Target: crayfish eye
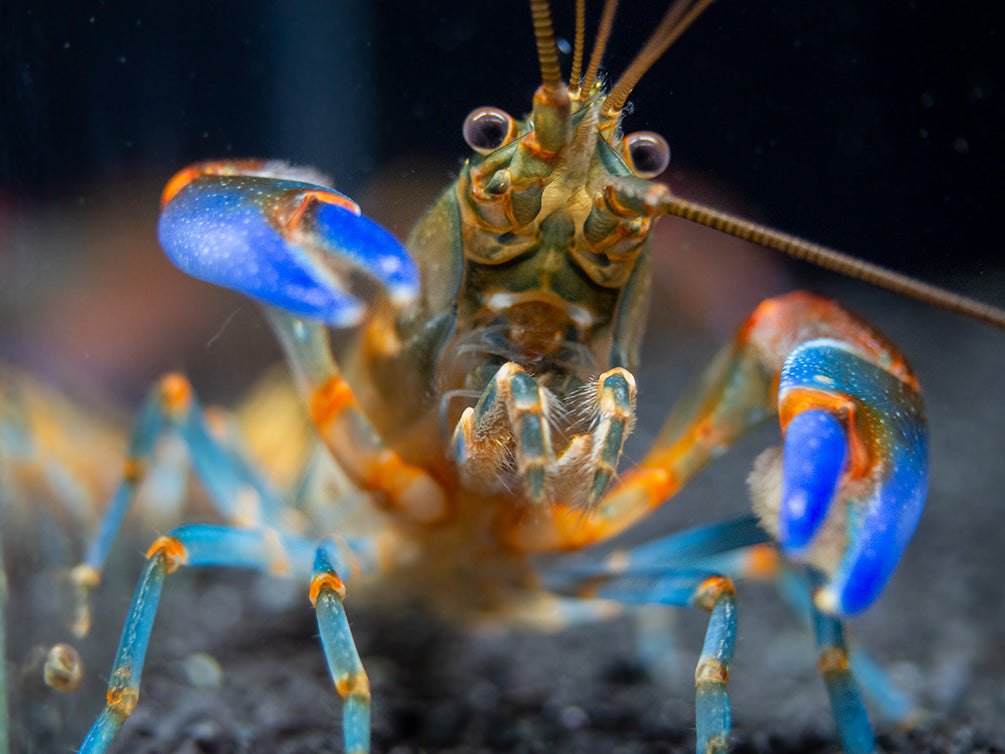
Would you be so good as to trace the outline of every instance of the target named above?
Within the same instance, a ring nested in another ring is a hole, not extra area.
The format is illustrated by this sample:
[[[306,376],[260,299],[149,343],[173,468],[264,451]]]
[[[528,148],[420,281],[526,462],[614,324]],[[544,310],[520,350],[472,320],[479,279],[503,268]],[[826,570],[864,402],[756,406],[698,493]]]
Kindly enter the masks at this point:
[[[648,179],[656,177],[667,168],[670,158],[670,149],[668,144],[662,136],[656,133],[648,131],[640,131],[626,135],[623,141],[625,157],[630,166],[639,177]]]
[[[507,113],[500,109],[492,107],[482,107],[473,111],[466,117],[463,127],[463,136],[469,147],[483,155],[488,154],[509,142],[512,138],[515,127],[514,119]]]

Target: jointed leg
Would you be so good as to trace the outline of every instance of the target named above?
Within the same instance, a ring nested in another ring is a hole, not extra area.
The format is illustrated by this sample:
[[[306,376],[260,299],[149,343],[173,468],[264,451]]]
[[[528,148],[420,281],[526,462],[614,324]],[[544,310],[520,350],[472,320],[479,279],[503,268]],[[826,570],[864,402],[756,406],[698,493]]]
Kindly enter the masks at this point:
[[[345,754],[363,754],[370,750],[370,692],[369,681],[355,646],[343,606],[345,588],[332,563],[329,542],[318,546],[310,590],[311,600],[316,609],[318,626],[328,666],[337,691],[343,699],[343,722]]]
[[[583,502],[579,504],[590,510],[598,503],[616,476],[617,466],[627,439],[634,426],[636,403],[636,383],[631,373],[622,368],[615,368],[604,373],[596,380],[592,397],[593,421],[589,435],[578,435],[559,460],[558,469],[560,475],[573,477],[564,490],[567,500],[576,501],[582,498]]]
[[[866,695],[885,718],[900,723],[908,722],[918,711],[918,705],[910,696],[898,688],[887,674],[868,653],[851,645],[847,650],[847,663],[851,673]],[[807,568],[782,565],[776,577],[776,583],[781,594],[805,625],[817,632],[821,614],[815,607],[813,598],[814,580]]]
[[[615,576],[596,587],[592,592],[597,597],[629,603],[659,604],[697,607],[711,613],[701,656],[695,669],[697,750],[701,752],[723,752],[727,750],[731,719],[727,686],[736,633],[735,591],[731,580],[719,575],[697,572],[668,572]]]
[[[617,551],[601,562],[591,562],[583,558],[558,565],[544,574],[547,585],[559,593],[609,599],[624,603],[673,605],[697,607],[711,613],[704,646],[695,671],[698,752],[726,751],[731,722],[727,684],[736,631],[735,594],[732,579],[711,569],[715,563],[731,566],[741,576],[748,576],[774,566],[774,549],[767,545],[768,537],[753,519],[747,518],[687,531],[625,551]]]
[[[557,499],[570,500],[580,513],[590,510],[605,492],[616,473],[617,462],[634,423],[636,391],[634,377],[624,368],[612,369],[600,375],[592,386],[584,410],[591,414],[590,432],[575,435],[561,452],[556,451],[552,440],[550,422],[555,420],[549,393],[517,363],[509,362],[500,367],[474,406],[465,410],[455,428],[451,442],[452,453],[465,487],[493,492],[503,483],[505,468],[512,457],[514,464],[512,480],[532,502],[542,503]]]
[[[805,568],[787,566],[764,530],[750,517],[684,531],[626,550],[617,550],[600,560],[591,560],[588,553],[569,557],[544,573],[546,585],[556,592],[616,600],[620,602],[698,606],[711,613],[704,647],[696,672],[696,710],[700,752],[724,745],[729,731],[729,706],[725,688],[735,628],[732,582],[747,578],[774,579],[800,616],[813,623],[819,650],[819,668],[828,690],[842,742],[848,754],[867,754],[874,751],[873,734],[855,679],[859,678],[887,715],[902,721],[914,707],[865,653],[847,650],[841,622],[816,610],[810,595],[814,587]]]
[[[166,544],[162,547],[155,547],[151,554],[134,596],[110,677],[106,706],[92,727],[79,750],[82,754],[100,753],[106,751],[111,742],[135,707],[138,700],[139,686],[148,643],[165,576],[180,567],[181,549]]]
[[[466,409],[457,424],[450,445],[465,487],[493,492],[500,487],[504,467],[512,453],[515,457],[515,474],[524,484],[528,497],[535,502],[544,501],[548,495],[546,488],[548,468],[554,457],[549,421],[550,401],[548,394],[521,366],[511,362],[500,367],[474,407]]]
[[[330,667],[337,684],[345,673],[345,662],[338,658],[352,656],[359,663],[341,608],[341,599],[333,600],[333,585],[341,583],[335,572],[351,573],[351,554],[342,554],[330,544],[319,548],[307,540],[264,529],[240,529],[209,525],[189,525],[178,529],[154,543],[148,554],[148,562],[136,590],[126,621],[110,677],[106,706],[92,727],[79,751],[87,754],[104,752],[137,703],[141,676],[150,635],[165,577],[182,566],[218,566],[254,569],[279,573],[310,573],[312,556],[318,559],[311,591],[311,599],[319,603],[319,622]],[[345,735],[347,751],[364,752],[368,750],[368,692],[364,705],[365,675],[360,678],[361,666],[357,666],[358,672],[349,674],[352,693],[345,694],[348,713]]]
[[[818,666],[826,686],[845,754],[873,754],[876,750],[873,733],[860,692],[849,662],[849,657],[841,621],[814,610],[814,621],[819,653]]]
[[[626,550],[616,550],[600,563],[586,561],[563,567],[560,573],[566,580],[554,577],[548,583],[568,592],[568,576],[573,573],[579,579],[600,577],[604,573],[639,572],[655,568],[699,569],[724,575],[735,581],[750,579],[774,581],[781,594],[804,624],[816,632],[821,613],[814,606],[813,593],[816,587],[810,570],[803,566],[786,563],[754,516],[688,530]],[[846,648],[848,669],[863,691],[885,718],[902,723],[909,720],[919,710],[915,701],[897,687],[886,673],[866,651],[850,645]]]
[[[276,309],[265,310],[283,346],[320,437],[352,482],[364,490],[378,493],[389,508],[419,522],[436,522],[448,514],[447,497],[438,482],[424,469],[406,462],[382,440],[364,413],[333,359],[325,326],[300,319]]]
[[[73,578],[79,592],[73,629],[78,636],[86,635],[90,624],[88,593],[100,582],[102,569],[127,511],[134,502],[137,490],[145,477],[158,439],[166,432],[174,432],[181,437],[188,449],[192,464],[222,518],[229,523],[245,526],[273,525],[275,513],[279,508],[279,497],[239,453],[216,438],[208,425],[206,417],[187,380],[180,375],[170,374],[161,379],[151,391],[138,416],[129,446],[122,479],[100,524],[99,530],[82,563],[73,570]]]

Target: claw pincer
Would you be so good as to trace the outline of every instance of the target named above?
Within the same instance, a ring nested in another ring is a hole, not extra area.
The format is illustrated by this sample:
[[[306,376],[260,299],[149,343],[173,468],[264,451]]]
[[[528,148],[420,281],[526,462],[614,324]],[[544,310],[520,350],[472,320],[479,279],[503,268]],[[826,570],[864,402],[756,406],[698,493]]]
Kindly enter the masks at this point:
[[[187,169],[172,179],[164,193],[159,235],[163,248],[176,265],[191,276],[242,292],[260,301],[291,313],[338,327],[356,325],[365,314],[361,289],[368,284],[382,287],[392,301],[399,304],[413,299],[419,288],[418,272],[406,251],[388,232],[361,214],[354,201],[331,189],[301,180],[295,170],[275,163],[249,161],[242,163],[204,163]]]
[[[821,565],[830,577],[817,597],[818,607],[831,614],[850,615],[863,611],[876,600],[901,557],[919,521],[927,491],[928,473],[927,429],[921,399],[916,385],[869,361],[837,340],[821,338],[798,345],[787,357],[781,375],[778,396],[780,417],[785,435],[778,526],[779,542],[787,555],[812,562],[814,542],[838,531],[848,540],[841,556]]]

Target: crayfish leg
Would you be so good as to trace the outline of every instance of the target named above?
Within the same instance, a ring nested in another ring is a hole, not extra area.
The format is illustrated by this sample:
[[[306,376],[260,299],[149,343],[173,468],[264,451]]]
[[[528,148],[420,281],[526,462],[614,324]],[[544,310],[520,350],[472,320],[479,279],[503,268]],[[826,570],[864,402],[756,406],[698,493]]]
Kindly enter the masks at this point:
[[[244,529],[221,525],[193,524],[178,528],[155,542],[148,552],[148,562],[137,586],[125,623],[109,681],[106,706],[93,725],[79,751],[88,754],[104,753],[138,702],[141,677],[150,637],[166,577],[183,566],[207,566],[258,570],[264,572],[306,576],[312,572],[312,560],[317,559],[318,543],[269,528]],[[331,580],[319,584],[316,576],[311,595],[313,600],[321,603],[319,618],[326,652],[352,656],[360,663],[351,636],[343,631],[330,650],[333,625],[331,598]],[[346,750],[359,753],[369,751],[369,713],[366,693],[365,715],[361,716],[361,690],[367,685],[357,677],[354,687],[358,693],[346,696],[346,704],[353,722],[345,727]],[[357,553],[351,547],[345,555],[331,545],[323,545],[323,566],[334,576],[336,570],[348,577],[352,572]],[[332,665],[333,678],[340,681],[336,671],[341,665]]]
[[[90,625],[89,593],[100,583],[105,564],[126,514],[135,502],[138,490],[150,473],[158,439],[168,432],[179,436],[188,450],[191,461],[218,513],[226,521],[248,526],[274,523],[280,509],[280,498],[264,478],[257,473],[231,438],[223,437],[213,427],[187,379],[177,374],[167,374],[151,390],[138,415],[129,445],[121,479],[83,561],[73,569],[71,576],[76,592],[75,618],[72,630],[78,636],[86,635]],[[185,473],[185,469],[172,469],[173,474]]]
[[[335,362],[324,325],[300,319],[278,309],[267,308],[266,313],[282,344],[295,376],[298,387],[322,440],[351,481],[363,490],[378,493],[381,501],[390,509],[413,521],[429,524],[441,521],[450,514],[447,497],[441,485],[426,469],[406,461],[385,443],[367,416]]]

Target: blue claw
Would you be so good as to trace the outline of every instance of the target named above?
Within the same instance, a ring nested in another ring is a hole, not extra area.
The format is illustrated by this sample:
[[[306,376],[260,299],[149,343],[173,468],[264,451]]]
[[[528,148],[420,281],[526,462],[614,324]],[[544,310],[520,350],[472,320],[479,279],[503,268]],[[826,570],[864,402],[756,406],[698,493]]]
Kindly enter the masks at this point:
[[[848,349],[838,341],[820,338],[795,348],[786,360],[779,386],[780,411],[788,399],[808,409],[795,414],[787,426],[783,463],[783,490],[779,517],[781,546],[787,553],[799,556],[812,546],[812,539],[819,533],[831,506],[840,498],[847,507],[846,524],[848,543],[838,561],[826,565],[831,576],[817,596],[818,608],[832,615],[853,615],[866,609],[877,599],[899,561],[919,521],[927,492],[928,472],[927,428],[918,388]],[[845,426],[831,411],[811,408],[813,404],[829,407],[844,402],[853,418],[855,437],[847,437]],[[842,500],[843,476],[851,476]]]
[[[862,612],[876,600],[895,569],[917,526],[927,493],[927,437],[923,422],[919,425],[896,427],[900,442],[893,446],[888,460],[888,475],[863,503],[849,549],[838,571],[821,594],[818,602],[824,607],[835,607],[831,612],[852,615]]]
[[[825,410],[814,409],[796,415],[787,426],[784,447],[781,501],[779,513],[779,540],[784,552],[793,557],[801,557],[827,516],[846,462],[847,442],[841,423]]]
[[[159,225],[159,238],[166,253],[179,268],[194,277],[237,290],[270,305],[338,327],[356,325],[365,313],[359,283],[368,278],[380,285],[396,305],[406,303],[417,295],[419,284],[417,269],[400,243],[384,229],[359,213],[359,209],[350,199],[330,189],[297,180],[258,175],[222,173],[231,166],[193,166],[171,181]]]

